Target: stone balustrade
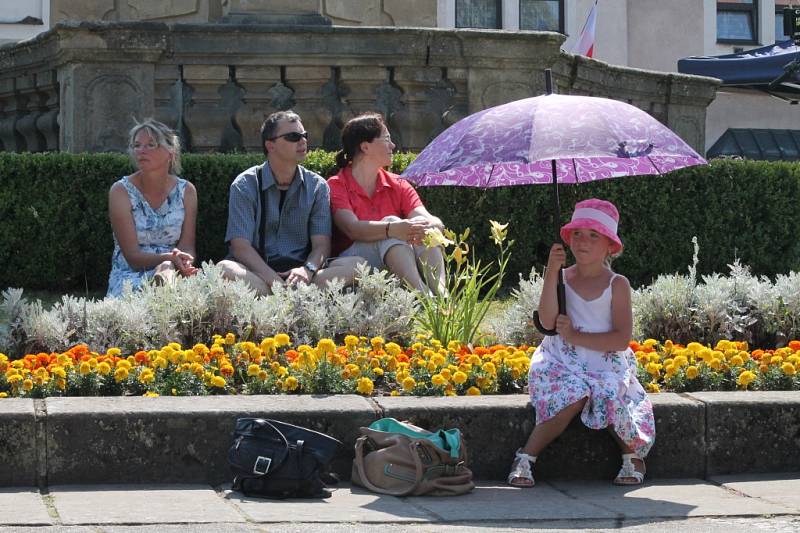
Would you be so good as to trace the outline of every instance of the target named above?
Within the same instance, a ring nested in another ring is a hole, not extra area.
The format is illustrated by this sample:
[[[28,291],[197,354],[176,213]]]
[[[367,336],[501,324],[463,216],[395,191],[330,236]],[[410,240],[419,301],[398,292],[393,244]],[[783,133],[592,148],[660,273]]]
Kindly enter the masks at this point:
[[[259,129],[264,117],[275,110],[295,109],[302,117],[313,147],[337,149],[343,123],[362,111],[379,111],[387,117],[390,131],[400,150],[419,150],[445,128],[469,114],[494,105],[544,93],[544,68],[552,68],[558,92],[612,97],[632,103],[657,117],[700,151],[704,145],[705,109],[714,98],[717,82],[713,79],[624,68],[560,52],[564,36],[556,33],[314,25],[290,26],[273,24],[117,22],[62,22],[46,33],[18,45],[0,47],[0,150],[36,152],[50,150],[77,152],[124,151],[132,120],[153,116],[177,129],[189,151],[261,151]]]

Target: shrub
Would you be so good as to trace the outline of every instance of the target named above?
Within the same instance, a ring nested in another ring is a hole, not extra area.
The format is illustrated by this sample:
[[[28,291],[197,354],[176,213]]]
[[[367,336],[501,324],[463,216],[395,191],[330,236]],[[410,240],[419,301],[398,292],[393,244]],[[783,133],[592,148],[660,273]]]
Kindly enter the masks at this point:
[[[650,283],[660,275],[681,271],[691,251],[690,239],[695,235],[706,254],[697,274],[701,276],[723,271],[737,259],[750,267],[753,275],[773,276],[800,269],[800,239],[796,239],[796,228],[800,227],[800,164],[725,160],[660,176],[627,177],[560,188],[564,223],[576,201],[593,196],[609,199],[621,209],[620,233],[627,250],[615,265],[637,286]],[[107,215],[107,190],[116,179],[133,170],[127,157],[119,154],[0,154],[0,286],[65,291],[106,289],[113,241]],[[551,191],[549,186],[520,186],[487,190],[459,187],[420,188],[419,192],[427,207],[457,233],[472,227],[477,258],[485,265],[493,261],[488,219],[510,222],[509,239],[516,242],[514,254],[507,266],[510,280],[544,265],[555,234],[551,204]],[[197,186],[199,197],[197,244],[199,260],[221,260],[227,252],[224,240],[229,183],[239,172],[263,160],[259,154],[186,154],[183,175]],[[305,164],[325,177],[334,173],[333,154],[318,151],[310,153]],[[393,169],[400,173],[413,158],[414,154],[396,154]]]
[[[294,288],[276,287],[273,295],[259,297],[242,281],[232,282],[222,279],[219,267],[205,263],[201,272],[189,278],[178,278],[174,284],[162,287],[146,283],[140,291],[126,293],[119,299],[90,300],[67,296],[46,311],[39,301],[27,302],[19,288],[4,291],[1,309],[9,318],[8,328],[0,331],[0,350],[11,355],[42,351],[63,351],[78,343],[87,344],[93,351],[116,347],[127,351],[148,350],[174,342],[190,345],[230,331],[246,340],[273,335],[277,332],[288,333],[299,342],[311,342],[324,337],[338,338],[350,333],[366,336],[383,336],[403,340],[411,337],[416,303],[414,295],[401,287],[397,279],[382,272],[359,271],[359,291],[343,292],[341,283],[331,283],[324,291],[311,284]]]

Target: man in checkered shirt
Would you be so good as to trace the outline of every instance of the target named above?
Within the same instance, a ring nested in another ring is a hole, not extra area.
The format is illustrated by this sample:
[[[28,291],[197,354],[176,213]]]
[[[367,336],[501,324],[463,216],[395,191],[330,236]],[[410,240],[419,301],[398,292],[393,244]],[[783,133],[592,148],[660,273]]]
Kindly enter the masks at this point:
[[[227,279],[243,279],[260,294],[268,294],[275,283],[281,284],[314,283],[321,287],[329,280],[339,277],[349,284],[353,282],[356,265],[364,260],[359,257],[330,259],[331,239],[331,216],[328,185],[323,177],[299,165],[305,159],[308,149],[307,134],[299,116],[291,111],[280,111],[267,117],[261,128],[261,135],[266,161],[239,174],[230,186],[227,228],[225,240],[229,247],[229,256],[219,263]]]

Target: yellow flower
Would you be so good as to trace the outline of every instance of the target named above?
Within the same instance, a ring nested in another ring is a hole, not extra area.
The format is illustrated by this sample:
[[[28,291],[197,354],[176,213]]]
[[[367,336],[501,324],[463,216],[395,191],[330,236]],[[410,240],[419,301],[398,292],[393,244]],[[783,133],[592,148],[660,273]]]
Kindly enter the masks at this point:
[[[33,386],[33,381],[30,379],[25,379],[23,382],[23,390],[28,391],[32,390]]]
[[[494,376],[496,373],[496,369],[495,365],[491,362],[487,362],[483,364],[482,369],[487,373]]]
[[[508,223],[504,224],[501,224],[494,220],[490,220],[491,230],[491,236],[493,241],[499,246],[506,239]]]
[[[657,344],[658,344],[658,341],[654,339],[650,338],[648,338],[643,342],[643,346],[647,348],[651,348]]]
[[[357,336],[351,335],[347,335],[344,340],[345,346],[350,349],[354,348],[359,344],[359,340]]]
[[[221,376],[216,375],[210,378],[210,384],[212,387],[219,388],[223,388],[225,387],[227,383],[225,379]]]
[[[386,353],[391,356],[395,357],[402,353],[402,349],[397,343],[391,342],[386,344],[385,349]]]
[[[8,396],[9,395],[5,392],[0,392],[0,398],[7,398]]]
[[[381,337],[373,337],[370,341],[372,348],[376,351],[381,349],[385,342],[383,338]]]
[[[655,362],[649,362],[645,367],[646,372],[651,375],[654,376],[658,376],[662,367],[662,365]]]
[[[756,375],[753,372],[745,370],[739,374],[737,380],[737,384],[745,388],[756,379]]]
[[[378,367],[374,367],[372,370],[372,371],[376,377],[380,377],[384,375],[384,371],[382,368]]]
[[[480,389],[474,386],[472,386],[466,391],[466,395],[473,396],[477,396],[481,395],[481,393]]]
[[[268,375],[268,373],[264,370],[259,370],[257,377],[259,380],[264,381],[267,379]]]
[[[297,379],[293,376],[290,376],[285,380],[284,385],[287,391],[294,391],[298,389],[299,385],[299,383]]]
[[[247,376],[249,377],[253,377],[258,375],[261,369],[260,369],[259,365],[254,364],[250,364],[247,369]]]
[[[372,380],[367,377],[363,377],[358,380],[357,385],[357,392],[363,395],[367,396],[372,394],[374,387]]]
[[[409,391],[413,390],[416,386],[416,382],[414,378],[410,376],[409,376],[402,380],[402,386],[404,390]]]
[[[735,367],[743,366],[744,362],[743,360],[737,352],[737,355],[734,355],[730,360],[730,364]]]
[[[774,365],[781,364],[783,361],[783,357],[779,355],[773,355],[770,360],[770,364]]]
[[[431,381],[433,385],[438,386],[442,386],[446,384],[447,383],[447,379],[440,373],[439,374],[435,374],[431,377]]]
[[[457,371],[453,376],[453,381],[457,384],[461,384],[465,383],[467,379],[467,375],[463,372],[461,371]]]
[[[654,393],[658,393],[660,392],[660,388],[657,382],[648,382],[646,386],[647,392]]]
[[[153,368],[166,368],[168,363],[166,359],[162,357],[158,356],[154,359],[153,364]]]
[[[147,368],[140,373],[138,379],[141,383],[146,384],[153,382],[155,380],[155,376],[152,370]]]
[[[788,376],[793,376],[796,374],[796,370],[795,366],[791,363],[790,362],[786,362],[782,364],[781,368],[784,374]]]
[[[116,382],[120,382],[125,380],[128,378],[129,372],[128,368],[122,366],[118,366],[114,374],[114,378]]]
[[[454,241],[446,237],[439,228],[432,227],[425,230],[425,236],[423,239],[423,244],[428,248],[441,247],[445,248],[455,243]]]
[[[693,365],[690,365],[686,370],[686,377],[691,380],[693,380],[697,378],[699,373],[697,367]]]
[[[60,366],[56,366],[52,368],[52,374],[57,377],[62,379],[66,378],[66,372],[64,368]]]
[[[226,345],[231,345],[235,344],[236,340],[236,338],[234,334],[230,332],[226,334],[225,339],[224,341]]]
[[[121,354],[121,350],[118,348],[114,347],[107,349],[107,355],[111,357],[119,357]]]
[[[317,349],[320,354],[325,354],[334,352],[336,350],[336,346],[333,340],[327,338],[323,338],[318,341],[317,345]]]
[[[79,373],[82,375],[86,375],[90,373],[91,372],[91,368],[90,364],[86,361],[82,361],[79,368]]]
[[[398,396],[400,395],[399,391],[395,390],[392,390],[390,394],[390,396]]]
[[[148,391],[143,394],[143,397],[159,397],[159,394],[151,391]]]
[[[281,348],[279,347],[287,346],[291,344],[291,340],[288,334],[284,333],[278,333],[274,338],[276,347]]]

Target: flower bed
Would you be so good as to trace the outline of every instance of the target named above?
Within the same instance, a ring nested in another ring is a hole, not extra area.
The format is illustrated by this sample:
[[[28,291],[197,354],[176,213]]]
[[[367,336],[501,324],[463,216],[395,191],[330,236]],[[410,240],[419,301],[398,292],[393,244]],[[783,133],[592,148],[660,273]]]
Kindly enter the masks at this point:
[[[215,336],[211,345],[197,344],[188,350],[174,342],[158,350],[142,351],[124,356],[118,348],[112,348],[103,354],[92,352],[84,345],[78,345],[62,353],[29,354],[13,362],[0,353],[0,397],[94,396],[105,395],[160,395],[350,393],[365,395],[472,395],[521,392],[524,388],[533,347],[500,345],[471,348],[454,341],[444,346],[438,341],[422,337],[406,348],[378,337],[371,338],[347,336],[342,346],[329,339],[322,339],[315,345],[293,345],[289,335],[279,334],[257,343],[238,339],[230,332],[226,337]],[[800,375],[795,371],[800,362],[800,341],[792,341],[785,349],[749,351],[745,343],[721,340],[713,349],[694,342],[686,346],[649,339],[643,343],[631,342],[639,365],[639,378],[650,392],[716,390],[800,390]]]
[[[667,341],[661,343],[651,338],[642,343],[631,343],[639,365],[639,379],[649,392],[669,391],[682,392],[725,390],[800,390],[800,374],[796,371],[800,364],[800,341],[793,340],[785,347],[772,350],[757,349],[749,351],[747,343],[721,340],[712,348],[693,341],[685,346]]]

